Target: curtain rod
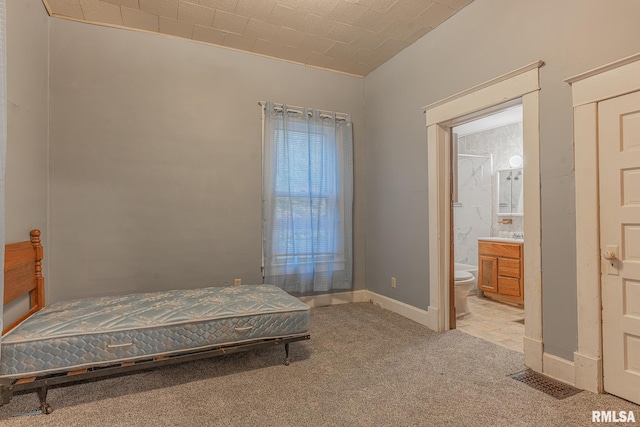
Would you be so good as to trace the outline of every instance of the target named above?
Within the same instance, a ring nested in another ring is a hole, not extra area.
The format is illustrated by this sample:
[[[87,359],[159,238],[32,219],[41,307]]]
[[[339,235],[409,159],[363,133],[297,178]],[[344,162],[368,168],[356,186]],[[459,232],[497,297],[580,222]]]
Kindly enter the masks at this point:
[[[335,112],[336,116],[336,120],[346,120],[346,118],[351,116],[347,113]],[[322,113],[325,113],[331,114],[335,113],[327,110],[325,110],[315,109],[321,113],[320,116],[323,117]],[[306,107],[302,107],[293,105],[287,105],[288,108],[298,109],[302,110]],[[266,101],[258,101],[258,105],[265,109],[266,106]],[[279,103],[274,103],[274,107],[278,108],[278,107],[282,108],[285,104]],[[301,114],[303,112],[301,111],[297,111]],[[343,117],[337,117],[339,116],[345,116]]]

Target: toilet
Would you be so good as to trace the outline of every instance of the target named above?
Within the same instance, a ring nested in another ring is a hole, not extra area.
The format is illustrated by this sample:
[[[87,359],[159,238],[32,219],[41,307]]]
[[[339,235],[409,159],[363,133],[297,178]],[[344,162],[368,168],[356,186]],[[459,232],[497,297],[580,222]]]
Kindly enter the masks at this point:
[[[454,278],[454,290],[455,298],[456,318],[470,313],[467,298],[470,291],[474,289],[476,281],[475,275],[468,271],[456,270]]]

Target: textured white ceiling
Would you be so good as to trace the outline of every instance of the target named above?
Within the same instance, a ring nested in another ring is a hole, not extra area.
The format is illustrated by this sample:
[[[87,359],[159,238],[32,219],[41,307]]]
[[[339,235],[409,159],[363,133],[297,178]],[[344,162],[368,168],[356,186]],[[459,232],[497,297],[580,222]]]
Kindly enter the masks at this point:
[[[52,16],[77,20],[96,24],[121,27],[171,35],[309,65],[361,76],[365,75],[417,40],[474,0],[187,0],[42,0]]]

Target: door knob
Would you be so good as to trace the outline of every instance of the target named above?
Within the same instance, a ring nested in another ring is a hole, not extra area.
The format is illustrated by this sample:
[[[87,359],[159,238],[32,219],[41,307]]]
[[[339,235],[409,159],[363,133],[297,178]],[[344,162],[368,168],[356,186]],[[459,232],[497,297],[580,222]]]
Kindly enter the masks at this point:
[[[619,275],[620,262],[617,259],[617,254],[619,251],[619,245],[607,245],[602,253],[603,259],[604,257],[607,261],[605,262],[606,266],[606,274],[609,275],[615,276]]]

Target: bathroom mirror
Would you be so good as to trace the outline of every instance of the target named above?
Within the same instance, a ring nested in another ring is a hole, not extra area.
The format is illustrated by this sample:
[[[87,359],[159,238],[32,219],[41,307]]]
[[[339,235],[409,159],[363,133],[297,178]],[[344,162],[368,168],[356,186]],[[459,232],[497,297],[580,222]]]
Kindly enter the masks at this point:
[[[506,169],[498,170],[497,189],[496,193],[498,196],[498,204],[497,215],[502,216],[522,216],[524,211],[523,208],[523,172],[522,168],[515,168],[511,169]]]

